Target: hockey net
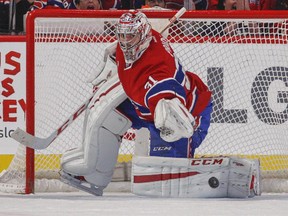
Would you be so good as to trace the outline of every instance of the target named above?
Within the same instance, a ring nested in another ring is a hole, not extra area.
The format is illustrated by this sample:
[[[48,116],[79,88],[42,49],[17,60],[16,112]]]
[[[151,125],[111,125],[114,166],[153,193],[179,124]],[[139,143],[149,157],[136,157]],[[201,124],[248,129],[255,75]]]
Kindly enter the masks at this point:
[[[206,139],[196,152],[196,157],[219,155],[235,155],[241,157],[260,158],[264,192],[288,192],[288,140],[287,135],[288,121],[288,14],[284,12],[229,12],[209,11],[211,12],[188,12],[165,32],[166,36],[186,69],[198,74],[213,92],[213,110],[210,130]],[[40,10],[29,14],[27,22],[27,131],[39,137],[47,137],[68,119],[92,93],[92,85],[87,82],[93,72],[98,71],[102,62],[105,47],[115,40],[115,22],[124,11],[86,11]],[[67,150],[81,145],[83,114],[60,135],[48,149],[34,152],[20,145],[9,168],[0,177],[2,191],[25,193],[33,192],[34,183],[37,191],[49,191],[58,190],[46,183],[46,179],[53,181],[59,177],[60,161],[61,155]],[[118,161],[125,164],[130,161],[134,152],[136,133],[132,128],[125,134],[120,149]],[[166,20],[173,16],[175,12],[170,11],[158,12],[148,11],[147,15],[150,19],[155,29],[161,29]],[[129,175],[125,171],[121,179],[129,180]],[[60,190],[67,190],[63,185]]]

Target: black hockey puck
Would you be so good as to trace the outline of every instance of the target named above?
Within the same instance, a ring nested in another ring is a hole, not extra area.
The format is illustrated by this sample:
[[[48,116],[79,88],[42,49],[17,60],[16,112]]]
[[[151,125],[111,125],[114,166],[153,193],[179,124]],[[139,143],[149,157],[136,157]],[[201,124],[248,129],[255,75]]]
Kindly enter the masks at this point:
[[[219,180],[215,177],[211,177],[208,181],[210,187],[213,188],[217,188],[219,185]]]

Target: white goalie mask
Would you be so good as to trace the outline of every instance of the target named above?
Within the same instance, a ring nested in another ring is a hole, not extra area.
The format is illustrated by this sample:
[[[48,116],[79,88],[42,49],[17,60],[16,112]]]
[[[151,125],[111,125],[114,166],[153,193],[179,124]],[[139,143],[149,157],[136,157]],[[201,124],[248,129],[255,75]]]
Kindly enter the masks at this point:
[[[116,35],[125,58],[125,62],[130,64],[134,62],[140,58],[140,57],[148,47],[152,38],[151,25],[144,13],[135,11],[137,12],[131,12],[123,14],[120,18],[116,26]]]

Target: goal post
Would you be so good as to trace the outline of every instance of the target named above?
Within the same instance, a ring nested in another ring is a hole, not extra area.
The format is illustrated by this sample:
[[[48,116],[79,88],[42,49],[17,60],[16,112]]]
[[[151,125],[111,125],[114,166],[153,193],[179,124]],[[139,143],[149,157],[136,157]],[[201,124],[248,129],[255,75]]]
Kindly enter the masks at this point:
[[[212,92],[213,110],[209,132],[204,142],[195,152],[197,157],[220,155],[235,156],[260,159],[264,191],[273,192],[288,192],[288,83],[288,13],[284,11],[192,11],[184,14],[181,19],[166,30],[165,35],[186,70],[194,72],[202,78]],[[100,70],[105,47],[115,41],[115,23],[124,11],[39,10],[28,14],[26,32],[27,41],[26,112],[26,131],[38,137],[47,137],[65,121],[92,93],[93,86],[87,82],[93,72]],[[20,146],[8,170],[0,179],[0,191],[3,184],[22,193],[33,193],[36,180],[58,178],[61,155],[67,150],[81,145],[84,114],[81,114],[46,150],[36,151]],[[129,161],[133,155],[137,131],[131,129],[124,135],[119,154],[119,162]],[[174,15],[175,11],[145,11],[154,28],[160,30],[163,24]]]

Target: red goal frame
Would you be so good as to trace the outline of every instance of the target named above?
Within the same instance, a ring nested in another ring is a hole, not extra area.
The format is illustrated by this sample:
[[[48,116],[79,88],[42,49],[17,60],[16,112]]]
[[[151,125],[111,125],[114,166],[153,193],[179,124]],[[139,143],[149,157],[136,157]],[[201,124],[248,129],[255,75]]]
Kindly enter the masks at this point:
[[[34,110],[35,96],[35,82],[34,78],[35,74],[35,61],[34,56],[35,48],[34,43],[35,19],[46,17],[58,17],[65,18],[63,17],[84,18],[106,18],[104,17],[117,18],[126,11],[119,10],[117,11],[105,11],[107,10],[95,11],[69,10],[54,9],[52,10],[36,10],[28,13],[26,21],[26,69],[27,73],[26,84],[26,105],[27,103],[26,112],[26,131],[34,136],[35,122],[35,114]],[[237,18],[242,19],[250,18],[248,19],[281,18],[288,18],[288,11],[191,11],[185,13],[181,18],[189,18],[212,19],[214,18],[221,19]],[[34,178],[35,174],[34,159],[34,149],[26,148],[26,185],[25,194],[34,193]],[[163,18],[170,19],[175,13],[175,11],[144,11],[148,18]],[[212,38],[205,38],[204,41]]]

